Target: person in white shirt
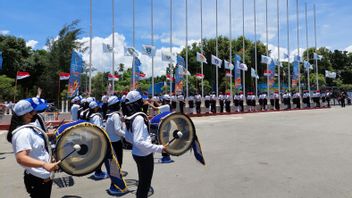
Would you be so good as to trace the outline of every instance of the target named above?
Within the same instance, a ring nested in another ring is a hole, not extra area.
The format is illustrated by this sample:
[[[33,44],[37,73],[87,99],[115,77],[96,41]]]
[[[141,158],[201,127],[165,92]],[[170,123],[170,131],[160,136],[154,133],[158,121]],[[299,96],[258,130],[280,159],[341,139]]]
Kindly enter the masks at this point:
[[[60,161],[56,162],[51,162],[51,152],[48,137],[44,131],[35,124],[33,122],[35,121],[37,112],[41,112],[47,108],[47,104],[41,103],[35,104],[32,99],[27,99],[18,101],[13,108],[14,113],[12,117],[9,131],[7,135],[7,140],[12,143],[12,145],[17,163],[21,165],[25,169],[24,178],[24,183],[27,191],[31,197],[45,198],[50,197],[51,193],[52,185],[51,172],[55,171]]]
[[[178,99],[179,105],[180,113],[184,113],[185,99],[183,95],[184,94],[181,94],[177,96],[177,101]]]
[[[195,108],[195,99],[193,95],[192,94],[188,97],[187,101],[188,99],[189,109],[189,113],[192,114],[196,111],[193,110],[195,110],[194,106]]]
[[[205,104],[206,110],[207,112],[205,113],[211,113],[210,102],[210,96],[211,95],[207,94],[204,99],[205,99]]]
[[[219,95],[218,96],[218,97],[220,108],[220,113],[223,113],[224,111],[224,103],[225,97],[221,91]]]
[[[127,131],[125,136],[127,141],[132,142],[132,154],[135,161],[137,165],[139,181],[137,190],[136,195],[138,197],[148,197],[149,187],[150,189],[153,174],[154,166],[154,160],[153,153],[156,152],[162,153],[165,148],[163,145],[158,145],[152,144],[150,135],[149,134],[147,124],[149,124],[149,121],[147,117],[141,110],[143,103],[141,94],[137,91],[131,91],[127,94],[125,103],[124,103],[126,111],[125,119]]]
[[[225,97],[225,109],[227,113],[230,113],[231,111],[231,105],[230,107],[231,103],[231,98],[230,93],[227,93]]]
[[[71,108],[71,117],[72,121],[74,121],[78,120],[78,111],[80,107],[79,102],[80,104],[80,99],[77,95],[76,97],[71,100],[71,101],[73,104]]]
[[[216,114],[217,110],[216,107],[217,99],[218,99],[215,93],[214,91],[210,97],[210,105],[211,113],[212,113]]]
[[[200,114],[201,112],[201,103],[202,97],[198,92],[195,96],[196,110],[197,114]]]

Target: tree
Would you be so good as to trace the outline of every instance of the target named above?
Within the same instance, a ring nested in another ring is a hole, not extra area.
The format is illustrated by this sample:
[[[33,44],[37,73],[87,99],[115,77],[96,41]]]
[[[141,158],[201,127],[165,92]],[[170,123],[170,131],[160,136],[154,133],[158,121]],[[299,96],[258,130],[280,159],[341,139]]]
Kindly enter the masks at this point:
[[[13,88],[14,79],[10,78],[5,75],[0,75],[0,102],[3,102],[3,100],[7,101],[9,100],[13,100],[14,95],[16,91]]]

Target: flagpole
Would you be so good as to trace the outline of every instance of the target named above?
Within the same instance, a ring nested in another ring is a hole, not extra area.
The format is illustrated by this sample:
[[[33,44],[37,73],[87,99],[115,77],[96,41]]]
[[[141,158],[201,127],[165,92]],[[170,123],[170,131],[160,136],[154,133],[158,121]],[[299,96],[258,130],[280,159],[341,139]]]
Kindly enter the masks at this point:
[[[216,57],[218,57],[218,0],[216,0]],[[218,85],[218,67],[216,64],[216,94],[217,98],[219,94]]]
[[[200,44],[201,50],[201,54],[203,54],[203,10],[202,1],[204,0],[200,0],[201,17],[201,46]],[[204,76],[201,80],[202,92],[202,98],[204,98]],[[203,62],[201,62],[201,74],[204,75],[203,64]]]
[[[314,9],[314,33],[315,37],[314,35],[315,39],[315,51],[316,55],[318,56],[317,49],[317,38],[316,23],[316,8],[315,4],[313,5]],[[316,84],[317,90],[319,90],[318,71],[318,57],[317,57],[315,59],[316,75]]]
[[[296,0],[296,8],[297,24],[297,45],[298,55],[300,58],[300,49],[299,40],[300,42],[299,31],[300,26],[299,23],[299,4],[298,0]],[[300,61],[298,61],[298,69],[299,85],[299,92],[300,96],[302,96],[301,83],[301,78],[300,65]],[[300,103],[302,103],[302,101],[300,98]],[[300,106],[302,106],[301,104]]]
[[[229,48],[230,46],[229,53],[229,64],[232,64],[232,8],[231,10],[232,4],[232,0],[229,0]],[[230,70],[231,74],[230,79],[230,94],[231,100],[230,100],[232,104],[233,99],[232,82],[232,70]]]
[[[170,54],[172,57],[172,0],[170,0]],[[170,95],[172,95],[172,84],[173,74],[172,63],[170,60]],[[176,91],[175,94],[176,96]]]
[[[266,54],[269,58],[268,42],[268,0],[266,0]],[[270,91],[269,86],[269,64],[267,64],[267,97],[271,96],[268,94],[270,94],[269,89]]]
[[[91,77],[92,71],[92,0],[90,0],[90,42],[89,40],[90,45],[89,60],[89,92],[88,94],[90,97],[92,88],[91,85],[92,81]]]
[[[133,13],[133,24],[132,39],[133,47],[135,50],[135,0],[133,0],[132,2],[133,6],[132,4],[133,9],[132,7]],[[135,86],[136,83],[135,74],[136,76],[135,72],[136,68],[134,67],[136,67],[134,63],[135,59],[134,55],[133,57],[132,72],[132,88],[134,91],[136,87]]]
[[[277,0],[277,31],[278,37],[277,35],[278,43],[278,85],[279,97],[279,101],[281,101],[281,70],[280,66],[281,64],[280,60],[281,62],[280,55],[280,13],[279,4],[279,0]],[[280,105],[280,102],[279,103]]]
[[[286,0],[286,12],[287,28],[287,46],[288,54],[287,52],[288,58],[288,63],[287,61],[288,65],[288,89],[291,94],[291,79],[290,62],[290,38],[289,27],[290,29],[289,24],[289,2],[290,1]]]
[[[112,75],[115,75],[114,64],[115,66],[115,55],[114,51],[115,47],[115,33],[114,35],[115,29],[115,18],[114,20],[115,12],[115,0],[112,0]],[[115,80],[112,80],[112,89],[114,93],[115,90]]]
[[[185,1],[186,5],[186,18],[185,16],[186,20],[186,70],[188,73],[188,0]],[[186,76],[186,98],[188,98],[189,94],[189,89],[188,74]]]
[[[305,3],[305,18],[306,34],[306,57],[309,64],[309,48],[308,27],[307,10],[307,3]],[[308,66],[307,75],[307,81],[309,96],[311,96],[310,81],[310,69]]]
[[[151,0],[151,45],[154,46],[154,18],[153,20],[154,14],[154,10],[153,6],[154,4],[154,0]],[[155,94],[154,85],[155,87],[154,74],[154,56],[152,56],[152,96],[153,98]]]
[[[243,47],[243,55],[242,60],[243,58],[243,64],[245,64],[245,26],[244,11],[244,0],[242,0],[242,11],[243,27],[243,43],[242,41]],[[245,97],[246,95],[246,77],[244,69],[243,71],[243,93]],[[246,104],[246,100],[244,100],[245,105]]]
[[[257,53],[257,23],[256,6],[256,0],[254,0],[254,29],[255,51],[255,68],[256,74],[258,74],[258,70],[257,66],[258,68]],[[257,99],[258,97],[258,80],[256,76],[255,81],[255,93]]]
[[[61,84],[60,80],[60,76],[59,74],[58,88],[58,100],[57,98],[58,102],[58,108],[60,105],[60,84]]]

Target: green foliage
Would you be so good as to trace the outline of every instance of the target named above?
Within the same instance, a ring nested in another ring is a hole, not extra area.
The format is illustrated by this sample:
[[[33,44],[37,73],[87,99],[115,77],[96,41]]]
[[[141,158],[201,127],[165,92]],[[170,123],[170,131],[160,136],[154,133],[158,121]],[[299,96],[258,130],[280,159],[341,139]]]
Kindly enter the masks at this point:
[[[4,75],[0,75],[0,102],[11,100],[13,100],[14,94],[15,94],[15,90],[13,88],[14,79],[8,77]]]

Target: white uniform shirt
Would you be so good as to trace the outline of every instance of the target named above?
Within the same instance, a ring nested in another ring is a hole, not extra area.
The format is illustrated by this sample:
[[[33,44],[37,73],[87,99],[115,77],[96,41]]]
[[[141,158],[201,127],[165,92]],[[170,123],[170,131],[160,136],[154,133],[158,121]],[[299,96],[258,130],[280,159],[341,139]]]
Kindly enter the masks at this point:
[[[72,121],[78,120],[78,109],[81,107],[77,104],[73,104],[71,108],[71,115]]]
[[[184,101],[184,96],[182,95],[178,95],[180,96],[177,96],[178,101]]]
[[[223,100],[225,99],[225,96],[220,94],[218,97],[220,102],[220,100]]]
[[[117,112],[113,112],[106,115],[108,116],[106,123],[106,128],[105,126],[106,131],[108,134],[111,141],[112,142],[116,142],[121,140],[122,139],[120,138],[125,136],[125,132],[126,131],[122,130],[123,126],[121,121],[120,116]]]
[[[259,97],[259,99],[265,99],[266,98],[266,94],[260,94]]]
[[[91,115],[90,118],[89,122],[96,125],[100,127],[103,127],[103,120],[100,114],[99,113],[95,113]]]
[[[201,100],[201,96],[202,95],[199,94],[195,95],[195,100],[198,102],[202,101]]]
[[[208,95],[207,95],[204,97],[206,98],[204,99],[209,101],[210,100],[210,96]]]
[[[240,94],[238,98],[238,100],[243,101],[244,99],[244,95],[242,94]]]
[[[158,152],[161,153],[163,148],[163,146],[162,145],[158,145],[152,144],[150,135],[149,135],[147,127],[144,122],[143,116],[137,115],[133,121],[132,126],[132,132],[126,132],[126,140],[130,141],[133,145],[132,152],[133,155],[140,156],[146,156],[154,152]]]
[[[33,128],[23,128],[14,134],[12,138],[12,146],[15,154],[16,154],[21,151],[28,150],[30,150],[29,151],[28,155],[32,158],[45,162],[49,162],[50,158],[49,154],[46,150],[45,146],[45,142],[43,138],[39,133],[41,133],[40,131],[36,132]],[[31,167],[27,167],[23,166],[26,170],[26,172],[40,178],[44,179],[48,179],[50,176],[50,172],[46,171],[44,168],[40,167],[35,168]]]
[[[300,94],[299,93],[295,93],[293,96],[293,98],[300,98]]]

